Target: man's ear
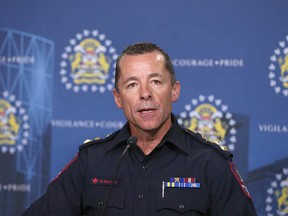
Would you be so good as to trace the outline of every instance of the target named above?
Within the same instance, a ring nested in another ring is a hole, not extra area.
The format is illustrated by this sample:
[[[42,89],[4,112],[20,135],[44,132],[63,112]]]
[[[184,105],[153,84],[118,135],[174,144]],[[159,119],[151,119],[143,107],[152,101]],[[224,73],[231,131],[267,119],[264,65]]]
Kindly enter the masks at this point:
[[[117,105],[118,108],[122,109],[123,108],[121,99],[119,94],[114,88],[113,90],[114,100],[116,105]]]
[[[179,81],[175,81],[177,82],[173,85],[172,90],[172,102],[176,102],[178,99],[180,95],[180,83]]]

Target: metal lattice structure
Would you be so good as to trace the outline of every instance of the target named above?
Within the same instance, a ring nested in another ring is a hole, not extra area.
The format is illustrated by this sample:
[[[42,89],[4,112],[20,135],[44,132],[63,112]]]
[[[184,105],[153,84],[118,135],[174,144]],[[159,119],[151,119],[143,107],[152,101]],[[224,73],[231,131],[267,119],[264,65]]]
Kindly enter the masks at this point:
[[[18,110],[19,123],[20,127],[15,145],[11,146],[5,144],[0,145],[0,152],[3,156],[4,160],[8,158],[7,155],[10,155],[9,160],[14,160],[13,165],[15,166],[16,174],[7,176],[9,178],[22,178],[24,183],[31,185],[24,197],[25,202],[21,201],[22,209],[26,207],[33,201],[41,195],[46,187],[49,178],[50,164],[50,124],[52,113],[53,89],[54,46],[53,42],[39,36],[19,31],[7,29],[0,29],[0,86],[1,98],[11,102]],[[1,203],[8,203],[7,208],[11,208],[11,203],[16,204],[12,196],[3,194],[0,198]],[[11,210],[0,210],[0,214],[12,214]],[[9,172],[15,172],[13,169]]]

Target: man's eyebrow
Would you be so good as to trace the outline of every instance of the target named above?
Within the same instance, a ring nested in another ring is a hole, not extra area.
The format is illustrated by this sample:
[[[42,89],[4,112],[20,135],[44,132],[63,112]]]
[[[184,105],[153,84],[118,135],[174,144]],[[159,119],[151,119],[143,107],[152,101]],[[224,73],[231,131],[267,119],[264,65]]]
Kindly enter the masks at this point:
[[[139,79],[135,76],[130,76],[132,77],[128,77],[126,80],[125,79],[123,83],[125,84],[129,82],[130,81],[135,81]]]
[[[162,77],[162,74],[158,73],[159,72],[156,72],[149,74],[149,78],[160,77]]]
[[[135,76],[131,76],[129,77],[125,80],[124,81],[123,83],[125,84],[129,82],[130,81],[138,81],[139,79]],[[148,78],[150,79],[151,78],[158,77],[162,77],[162,75],[160,73],[156,72],[149,74]]]

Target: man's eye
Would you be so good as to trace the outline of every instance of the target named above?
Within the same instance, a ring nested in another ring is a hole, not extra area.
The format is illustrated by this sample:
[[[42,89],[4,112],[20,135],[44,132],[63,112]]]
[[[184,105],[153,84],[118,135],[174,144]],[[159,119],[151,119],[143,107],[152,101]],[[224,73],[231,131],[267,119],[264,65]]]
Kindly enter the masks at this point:
[[[127,86],[127,88],[132,88],[136,86],[136,83],[129,83]]]
[[[159,80],[152,80],[152,84],[160,84],[162,82]]]

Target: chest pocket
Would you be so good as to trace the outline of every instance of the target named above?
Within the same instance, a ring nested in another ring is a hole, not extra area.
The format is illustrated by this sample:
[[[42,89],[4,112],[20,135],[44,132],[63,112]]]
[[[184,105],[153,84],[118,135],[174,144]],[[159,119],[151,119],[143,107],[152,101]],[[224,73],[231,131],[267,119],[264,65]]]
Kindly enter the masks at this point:
[[[208,213],[208,195],[201,193],[201,191],[197,189],[185,188],[167,188],[169,189],[165,189],[165,194],[164,198],[159,198],[157,204],[157,215],[163,215],[167,216],[172,215],[198,215],[207,215]]]
[[[110,189],[110,186],[91,186],[87,188],[86,189],[83,194],[83,207],[85,214],[83,215],[100,215],[102,211]],[[112,192],[105,210],[105,216],[112,215],[125,215],[124,209],[125,205],[126,195],[124,191],[120,188],[116,186],[112,188]]]

